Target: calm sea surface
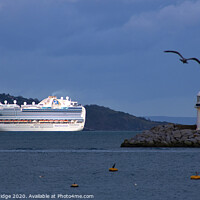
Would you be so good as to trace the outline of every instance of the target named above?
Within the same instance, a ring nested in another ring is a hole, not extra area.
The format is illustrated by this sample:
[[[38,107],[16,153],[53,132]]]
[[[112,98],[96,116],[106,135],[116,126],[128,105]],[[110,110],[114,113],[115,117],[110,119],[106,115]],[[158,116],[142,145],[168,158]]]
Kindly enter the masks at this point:
[[[78,199],[85,197],[84,199],[107,200],[174,200],[200,200],[200,180],[191,180],[190,178],[196,171],[200,171],[200,149],[196,148],[120,148],[120,144],[127,138],[131,138],[137,132],[71,132],[61,133],[57,132],[47,133],[46,132],[26,133],[18,132],[14,133],[2,132],[0,135],[0,199],[12,199],[16,198],[37,199]],[[107,170],[115,163],[119,171],[114,173]],[[79,188],[71,188],[70,185],[75,182],[79,184]]]

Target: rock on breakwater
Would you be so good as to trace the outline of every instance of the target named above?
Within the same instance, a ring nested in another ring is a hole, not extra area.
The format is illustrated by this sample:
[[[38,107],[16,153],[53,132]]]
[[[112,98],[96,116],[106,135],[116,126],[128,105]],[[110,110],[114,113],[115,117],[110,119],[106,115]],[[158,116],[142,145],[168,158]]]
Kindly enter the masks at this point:
[[[200,147],[200,131],[196,131],[196,125],[184,125],[172,124],[169,124],[165,125],[161,125],[151,128],[153,129],[147,130],[145,131],[140,134],[135,135],[133,138],[129,139],[125,139],[123,143],[122,142],[121,147]]]

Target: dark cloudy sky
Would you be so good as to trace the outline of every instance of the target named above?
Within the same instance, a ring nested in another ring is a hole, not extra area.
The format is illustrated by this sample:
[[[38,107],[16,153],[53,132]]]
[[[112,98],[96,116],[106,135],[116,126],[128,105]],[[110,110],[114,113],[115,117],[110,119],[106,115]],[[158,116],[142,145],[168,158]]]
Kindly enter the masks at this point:
[[[196,116],[194,105],[196,100],[196,95],[200,89],[200,65],[194,61],[183,65],[179,60],[178,55],[163,53],[163,50],[178,50],[186,57],[196,57],[200,59],[200,0],[93,0],[0,0],[0,93],[7,93],[42,99],[50,95],[69,96],[83,104],[98,104],[139,116],[161,115],[174,116]]]

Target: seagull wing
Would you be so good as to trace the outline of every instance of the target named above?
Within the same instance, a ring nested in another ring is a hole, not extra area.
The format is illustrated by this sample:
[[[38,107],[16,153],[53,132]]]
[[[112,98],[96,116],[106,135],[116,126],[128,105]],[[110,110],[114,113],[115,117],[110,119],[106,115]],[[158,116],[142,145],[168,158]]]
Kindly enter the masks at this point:
[[[184,58],[179,52],[170,50],[163,51],[166,53],[173,53],[178,54],[181,58],[185,59]]]
[[[200,61],[196,58],[189,58],[186,60],[194,60],[198,62],[200,65]]]

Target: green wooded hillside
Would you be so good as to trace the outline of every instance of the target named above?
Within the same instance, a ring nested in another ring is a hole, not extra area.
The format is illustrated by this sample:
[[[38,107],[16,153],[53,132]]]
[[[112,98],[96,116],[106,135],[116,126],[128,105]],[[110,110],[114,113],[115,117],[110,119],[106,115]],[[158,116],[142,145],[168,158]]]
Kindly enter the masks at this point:
[[[117,131],[121,130],[128,131],[132,130],[137,131],[149,129],[160,124],[164,124],[165,123],[149,121],[144,118],[134,116],[127,113],[112,110],[112,109],[101,106],[95,105],[87,105],[85,106],[86,110],[86,120],[85,129],[98,130],[108,130]]]

